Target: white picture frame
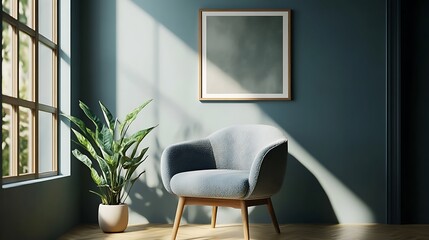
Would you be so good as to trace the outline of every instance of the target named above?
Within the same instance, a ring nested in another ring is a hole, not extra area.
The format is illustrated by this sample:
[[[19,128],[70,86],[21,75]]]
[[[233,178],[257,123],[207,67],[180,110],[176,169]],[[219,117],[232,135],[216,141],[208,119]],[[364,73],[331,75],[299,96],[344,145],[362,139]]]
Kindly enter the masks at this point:
[[[229,101],[252,100],[291,100],[291,64],[290,60],[291,16],[291,10],[287,9],[263,10],[213,10],[201,9],[199,15],[200,22],[199,41],[199,101]]]

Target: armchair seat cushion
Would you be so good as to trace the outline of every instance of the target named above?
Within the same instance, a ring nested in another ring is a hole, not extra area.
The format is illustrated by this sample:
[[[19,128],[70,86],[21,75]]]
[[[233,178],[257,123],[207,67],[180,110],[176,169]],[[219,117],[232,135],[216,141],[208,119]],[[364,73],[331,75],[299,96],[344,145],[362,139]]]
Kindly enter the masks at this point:
[[[233,199],[243,199],[249,191],[249,170],[214,169],[208,170],[201,170],[184,172],[174,175],[171,180],[171,189],[173,193],[179,196],[193,197]]]

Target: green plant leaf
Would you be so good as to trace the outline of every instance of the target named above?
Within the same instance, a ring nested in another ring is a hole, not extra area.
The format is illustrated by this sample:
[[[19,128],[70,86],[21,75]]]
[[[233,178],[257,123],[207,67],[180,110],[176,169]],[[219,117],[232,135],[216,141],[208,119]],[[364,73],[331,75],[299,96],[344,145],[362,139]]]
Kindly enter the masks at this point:
[[[85,165],[89,168],[91,169],[92,167],[92,161],[85,155],[81,153],[78,149],[74,149],[72,152],[73,155]]]
[[[92,145],[91,143],[86,137],[76,130],[72,128],[72,130],[78,140],[78,141],[81,145],[82,146],[89,152],[94,159],[96,159],[98,155],[95,149]]]
[[[137,157],[133,159],[137,159],[139,161],[142,159],[149,148],[150,147],[145,147],[147,148],[142,149],[138,157]]]
[[[101,171],[102,171],[105,182],[107,182],[107,178],[108,180],[111,173],[111,168],[110,168],[107,160],[99,156],[98,155],[96,159]]]
[[[111,169],[108,165],[106,160],[95,153],[95,152],[90,144],[81,139],[80,143],[82,147],[84,147],[91,155],[97,162],[99,166],[102,173],[103,178],[103,182],[107,182],[109,177],[111,173]],[[85,161],[87,160],[82,159]],[[81,159],[80,159],[81,161],[83,160]]]
[[[135,133],[130,137],[128,138],[124,138],[124,140],[121,151],[123,155],[126,155],[127,150],[134,144],[138,142],[141,142],[146,136],[148,134],[157,126],[154,126],[143,130],[141,130]]]
[[[114,155],[113,154],[113,145],[114,139],[113,132],[110,131],[110,129],[104,126],[103,126],[98,136],[97,140],[97,144],[100,149],[106,154],[110,156]]]
[[[77,126],[80,131],[80,134],[86,138],[88,142],[92,143],[90,144],[96,143],[95,135],[93,131],[91,129],[87,128],[85,123],[80,119],[76,117],[70,116],[66,114],[61,114],[68,119]],[[83,147],[85,146],[81,144]],[[74,130],[76,130],[75,128]],[[72,129],[73,131],[73,128]],[[95,150],[96,152],[96,149]]]
[[[145,157],[145,158],[139,161],[136,161],[133,165],[128,168],[126,175],[126,179],[130,179],[136,170],[137,170],[138,166],[146,160],[148,156]]]
[[[79,100],[79,105],[82,110],[85,114],[94,124],[96,128],[96,133],[101,129],[102,125],[100,120],[91,110],[84,102],[80,101]]]
[[[136,118],[140,111],[152,101],[152,99],[147,101],[138,107],[134,109],[131,113],[127,114],[127,115],[124,121],[120,124],[119,129],[121,137],[125,136],[126,132],[127,132],[128,128]]]
[[[123,163],[123,167],[124,169],[128,169],[135,166],[137,167],[146,159],[143,159],[144,155],[148,148],[146,148],[142,150],[140,155],[138,157],[134,158],[129,158],[129,160]]]
[[[156,126],[138,131],[130,136],[126,137],[128,129],[142,109],[153,100],[149,100],[133,110],[131,113],[127,114],[125,120],[122,122],[112,116],[112,114],[103,103],[99,101],[100,106],[105,121],[101,121],[90,109],[85,103],[79,101],[79,105],[86,116],[95,126],[95,128],[90,128],[85,125],[85,122],[78,118],[64,114],[62,115],[69,119],[77,128],[71,128],[77,140],[73,139],[71,140],[81,147],[88,153],[83,153],[76,149],[72,151],[73,155],[86,166],[90,169],[91,178],[95,183],[99,190],[98,192],[90,191],[100,197],[103,204],[118,204],[125,201],[129,194],[131,188],[135,182],[145,171],[135,174],[138,168],[147,158],[148,147],[139,150],[142,141]],[[94,167],[94,161],[98,163],[97,171]]]
[[[95,132],[93,132],[90,128],[86,128],[86,131],[92,142],[93,140],[94,144],[96,141],[96,137]]]
[[[112,132],[112,133],[114,132],[115,120],[112,115],[108,108],[100,101],[99,100],[99,104],[101,109],[102,110],[105,121],[107,124],[109,128]]]
[[[71,121],[73,123],[80,129],[83,134],[87,133],[87,128],[84,122],[80,119],[76,117],[71,116],[66,114],[60,114],[65,117]]]
[[[101,198],[102,204],[107,205],[109,204],[105,195],[99,193],[91,190],[88,191],[90,192],[97,195]]]
[[[96,185],[101,185],[103,182],[102,178],[100,177],[98,173],[95,169],[91,167],[90,170],[91,168],[91,176],[93,180]]]

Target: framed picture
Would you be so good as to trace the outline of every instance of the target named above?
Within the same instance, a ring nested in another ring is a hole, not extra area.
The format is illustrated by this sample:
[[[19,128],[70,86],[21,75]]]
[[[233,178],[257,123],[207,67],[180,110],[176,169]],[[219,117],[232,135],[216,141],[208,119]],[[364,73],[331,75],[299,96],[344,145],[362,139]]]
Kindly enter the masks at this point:
[[[223,101],[254,100],[291,100],[291,68],[290,57],[291,13],[290,9],[272,10],[211,10],[201,9],[199,15],[200,20],[199,73],[199,101],[219,100]]]

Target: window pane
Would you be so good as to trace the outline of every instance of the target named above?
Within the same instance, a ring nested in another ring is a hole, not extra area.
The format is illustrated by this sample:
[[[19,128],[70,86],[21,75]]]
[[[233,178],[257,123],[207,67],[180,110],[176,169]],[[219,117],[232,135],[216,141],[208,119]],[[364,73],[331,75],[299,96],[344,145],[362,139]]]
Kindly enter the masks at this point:
[[[10,176],[12,172],[12,159],[11,138],[11,116],[12,110],[11,105],[6,104],[2,104],[2,123],[3,121],[2,130],[2,171],[3,177],[8,176]]]
[[[53,106],[53,51],[42,43],[39,43],[39,102],[46,105]]]
[[[2,7],[3,11],[4,11],[9,14],[10,14],[11,4],[12,0],[2,0]]]
[[[39,111],[39,149],[39,172],[44,172],[53,171],[53,117],[51,113],[48,113]]]
[[[31,124],[32,114],[30,109],[22,107],[19,107],[19,174],[32,173],[34,172],[33,167],[31,155],[32,151],[31,150],[31,145],[32,145],[31,141],[32,133]]]
[[[2,22],[3,26],[2,35],[2,93],[6,95],[12,96],[12,41],[12,27],[8,24],[6,22]]]
[[[32,38],[28,35],[22,32],[19,32],[19,97],[26,100],[32,100],[32,70],[33,72],[32,65]]]
[[[41,34],[51,40],[52,40],[53,36],[53,0],[39,0],[39,30]]]
[[[33,22],[32,21],[33,16],[32,11],[33,6],[32,5],[33,0],[19,0],[19,19],[20,21],[28,26],[32,27]]]

